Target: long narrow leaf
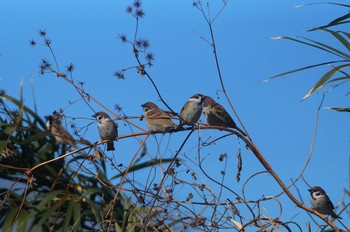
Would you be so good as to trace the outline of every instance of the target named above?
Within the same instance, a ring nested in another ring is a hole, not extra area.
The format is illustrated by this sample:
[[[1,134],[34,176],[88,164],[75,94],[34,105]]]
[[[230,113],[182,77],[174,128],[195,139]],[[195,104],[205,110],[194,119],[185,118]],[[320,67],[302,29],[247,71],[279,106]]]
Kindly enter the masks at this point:
[[[26,226],[29,220],[28,221],[29,217],[28,218],[29,214],[27,210],[23,210],[22,208],[20,215],[18,219],[17,232],[25,232],[26,230]]]
[[[343,37],[340,33],[341,32],[336,32],[332,30],[326,29],[322,29],[320,30],[328,32],[330,33],[341,42],[348,51],[350,51],[350,44],[348,40]]]
[[[350,38],[350,33],[342,31],[340,33],[344,34],[349,40]]]
[[[73,218],[72,219],[73,214],[74,204],[74,198],[70,200],[65,201],[67,202],[64,202],[68,204],[68,206],[64,213],[65,217],[63,223],[62,231],[68,231],[69,228]]]
[[[344,77],[335,78],[331,80],[330,80],[325,84],[328,84],[334,82],[342,81],[345,82],[350,80],[350,76],[346,76]]]
[[[337,111],[340,112],[346,112],[350,113],[350,108],[335,107],[324,107],[324,108]]]
[[[320,46],[315,46],[318,47],[322,50],[326,51],[337,56],[341,57],[345,59],[350,59],[350,55],[347,54],[333,47],[323,43],[303,37],[304,39],[319,45]],[[324,48],[324,49],[322,48],[323,46]]]
[[[33,111],[16,99],[10,96],[6,95],[2,97],[3,99],[11,101],[13,103],[19,107],[23,106],[24,111],[25,111],[31,115],[34,119],[36,119],[43,128],[46,128],[46,126],[43,120]]]
[[[350,66],[350,64],[345,64],[334,68],[321,77],[319,80],[308,93],[304,96],[302,100],[304,100],[310,96],[316,91],[325,85],[326,82],[336,73],[340,70],[342,69]]]
[[[273,76],[265,80],[262,81],[265,82],[266,82],[272,79],[276,78],[290,74],[301,71],[309,69],[316,67],[318,67],[331,64],[339,63],[348,62],[347,60],[340,60],[338,61],[334,61],[322,63],[319,64],[311,65],[296,69],[286,72]]]
[[[72,230],[69,231],[78,231],[80,227],[81,223],[81,206],[79,202],[79,201],[75,202],[74,201],[73,216],[73,221]]]
[[[314,3],[304,4],[299,6],[299,7],[302,6],[309,6],[323,4],[328,4],[341,6],[350,8],[350,5],[343,4],[331,2],[316,2]]]
[[[284,39],[289,40],[303,44],[311,47],[315,47],[316,48],[327,52],[340,57],[343,58],[344,58],[344,57],[340,55],[335,52],[333,52],[329,50],[322,46],[319,46],[315,44],[307,42],[297,39],[291,38],[292,37],[287,37],[281,36],[283,37],[278,37],[273,39]],[[310,40],[304,37],[301,38],[308,40]],[[312,41],[311,39],[310,41]],[[346,57],[345,59],[347,59]]]
[[[317,30],[320,30],[332,27],[339,25],[348,23],[350,22],[349,20],[347,21],[342,21],[348,18],[350,18],[350,14],[348,13],[336,19],[329,23],[329,24],[307,30],[309,32]]]

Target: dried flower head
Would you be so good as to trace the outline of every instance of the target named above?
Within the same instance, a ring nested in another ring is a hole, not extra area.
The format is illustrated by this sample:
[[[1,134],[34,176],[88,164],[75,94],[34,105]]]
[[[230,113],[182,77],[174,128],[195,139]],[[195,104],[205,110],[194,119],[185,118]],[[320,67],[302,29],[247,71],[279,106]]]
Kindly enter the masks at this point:
[[[150,52],[145,55],[145,59],[148,61],[154,61],[155,57],[154,59],[155,55],[151,52]]]
[[[186,199],[186,201],[188,201],[192,200],[194,196],[193,193],[189,193]]]
[[[132,13],[133,12],[133,8],[130,6],[129,5],[126,9],[127,14],[128,13]]]
[[[118,104],[115,104],[114,107],[114,109],[118,112],[122,111],[123,108]]]
[[[30,46],[34,47],[36,45],[36,41],[32,39],[31,41],[30,39]]]
[[[39,30],[39,34],[41,37],[45,37],[47,34],[46,30]]]
[[[141,48],[146,50],[146,49],[150,47],[150,43],[149,40],[140,38],[141,39],[136,40],[135,45],[136,47]]]
[[[75,65],[72,63],[70,63],[68,67],[67,65],[67,71],[69,72],[73,72],[75,68]]]
[[[144,76],[146,73],[144,65],[139,66],[137,68],[137,72],[142,76]]]
[[[133,2],[133,6],[136,8],[140,8],[142,6],[142,2],[140,0],[136,0]]]
[[[145,16],[145,12],[141,9],[137,9],[135,13],[135,16],[139,18],[143,18]]]
[[[127,38],[125,34],[121,34],[120,33],[119,38],[122,42],[122,43],[126,43],[127,42]]]
[[[222,162],[226,157],[227,159],[227,153],[222,153],[224,154],[220,154],[219,158],[219,162],[220,160]]]
[[[124,71],[117,71],[114,73],[114,77],[115,76],[119,79],[125,79]]]
[[[46,73],[45,72],[51,69],[51,65],[48,60],[44,59],[42,59],[40,64],[39,66],[40,70],[40,74],[42,75]]]

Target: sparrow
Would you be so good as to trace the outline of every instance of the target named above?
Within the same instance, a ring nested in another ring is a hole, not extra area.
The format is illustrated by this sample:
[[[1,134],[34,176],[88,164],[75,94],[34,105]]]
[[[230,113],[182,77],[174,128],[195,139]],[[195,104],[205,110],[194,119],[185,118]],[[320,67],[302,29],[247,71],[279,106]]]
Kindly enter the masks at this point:
[[[144,113],[145,114],[143,114],[146,119],[146,123],[150,131],[155,132],[164,132],[177,128],[177,125],[171,121],[171,116],[170,112],[167,112],[162,110],[155,104],[151,102],[147,102],[144,104],[140,106],[143,107]]]
[[[114,150],[115,150],[113,141],[116,140],[117,142],[118,132],[118,124],[117,124],[111,119],[109,115],[104,112],[98,112],[91,116],[97,119],[98,123],[98,129],[100,137],[103,140],[109,140],[107,143],[107,151]]]
[[[201,94],[196,94],[192,96],[191,96],[187,102],[185,104],[182,109],[180,113],[180,123],[178,127],[180,127],[183,125],[189,125],[193,126],[199,119],[202,112],[203,95]]]
[[[61,116],[59,113],[55,112],[54,111],[53,115],[45,116],[46,122],[46,127],[49,132],[53,135],[55,139],[57,144],[68,144],[72,147],[77,147],[76,143],[72,136],[68,133],[62,125],[61,122]]]
[[[203,114],[205,115],[208,125],[215,126],[219,126],[233,128],[237,130],[245,136],[246,136],[246,133],[242,130],[236,126],[236,124],[226,110],[219,103],[215,102],[212,98],[208,96],[204,96],[204,102],[203,100],[204,105],[204,109]]]
[[[334,213],[334,206],[333,204],[326,193],[322,188],[318,186],[315,186],[308,190],[309,191],[311,195],[310,200],[310,202],[313,208],[320,213],[323,214],[329,215],[334,218],[340,218],[341,220],[341,217],[340,217]]]

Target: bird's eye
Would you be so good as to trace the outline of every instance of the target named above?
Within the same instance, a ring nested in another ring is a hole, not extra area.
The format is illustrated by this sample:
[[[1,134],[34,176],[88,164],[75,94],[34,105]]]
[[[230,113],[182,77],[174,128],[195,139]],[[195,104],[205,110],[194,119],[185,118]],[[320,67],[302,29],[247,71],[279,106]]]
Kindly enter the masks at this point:
[[[317,196],[320,196],[322,194],[319,192],[315,192],[316,197]]]

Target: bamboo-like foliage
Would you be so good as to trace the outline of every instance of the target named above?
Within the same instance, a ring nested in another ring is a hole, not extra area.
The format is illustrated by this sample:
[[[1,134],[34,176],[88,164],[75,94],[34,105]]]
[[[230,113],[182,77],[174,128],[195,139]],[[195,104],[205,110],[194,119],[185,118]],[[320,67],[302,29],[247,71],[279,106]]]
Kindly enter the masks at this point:
[[[282,39],[291,41],[305,45],[309,47],[314,48],[327,53],[332,57],[337,58],[334,60],[330,60],[326,62],[315,64],[285,72],[271,77],[266,81],[287,75],[310,69],[326,66],[328,66],[330,70],[323,74],[315,84],[305,95],[302,99],[306,99],[318,90],[323,89],[327,86],[333,85],[333,88],[346,83],[350,80],[350,76],[347,71],[350,65],[350,33],[346,29],[349,22],[350,15],[347,12],[346,14],[335,19],[326,25],[321,26],[310,29],[309,32],[322,32],[327,33],[330,37],[334,38],[337,43],[333,45],[327,44],[321,41],[316,40],[304,37],[294,38],[283,36],[272,38],[275,39]],[[324,2],[319,4],[330,4],[342,7],[346,10],[350,8],[350,5]],[[350,108],[336,107],[328,108],[342,112],[349,112]],[[335,27],[341,28],[338,30],[331,30]]]

